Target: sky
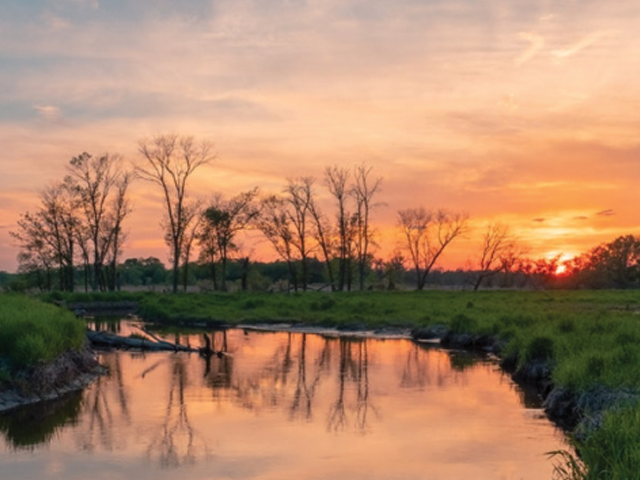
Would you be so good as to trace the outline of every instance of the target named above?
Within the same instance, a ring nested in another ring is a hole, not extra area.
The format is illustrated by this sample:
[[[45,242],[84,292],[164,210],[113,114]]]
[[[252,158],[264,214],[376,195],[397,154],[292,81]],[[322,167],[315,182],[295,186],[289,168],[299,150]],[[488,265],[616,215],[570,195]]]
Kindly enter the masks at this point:
[[[0,0],[0,269],[15,271],[17,249],[9,235],[21,213],[37,209],[39,191],[64,176],[68,160],[81,153],[121,153],[128,162],[141,161],[137,148],[139,141],[164,132],[191,135],[214,142],[217,159],[193,179],[192,195],[207,199],[217,192],[227,196],[257,186],[266,192],[280,192],[289,177],[316,176],[322,196],[322,171],[329,165],[351,166],[365,162],[384,180],[374,220],[381,236],[381,255],[392,250],[398,209],[420,206],[468,211],[476,228],[446,256],[443,266],[455,269],[472,259],[484,224],[491,221],[505,222],[536,256],[571,256],[623,234],[640,234],[640,81],[639,1],[631,0],[598,1],[594,0],[182,0]],[[161,230],[162,209],[158,193],[140,181],[130,189],[135,209],[129,220],[124,257],[154,256],[168,260]],[[267,255],[258,242],[255,255]]]

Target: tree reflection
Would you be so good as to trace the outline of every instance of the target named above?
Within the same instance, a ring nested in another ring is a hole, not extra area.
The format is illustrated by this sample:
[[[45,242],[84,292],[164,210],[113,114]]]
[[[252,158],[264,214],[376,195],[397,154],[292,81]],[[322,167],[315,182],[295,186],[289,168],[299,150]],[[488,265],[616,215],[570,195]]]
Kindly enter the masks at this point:
[[[350,382],[354,386],[350,391],[355,391],[354,421],[353,425],[356,430],[364,433],[368,426],[369,419],[368,414],[371,407],[375,413],[375,409],[370,404],[369,373],[368,340],[352,340],[341,338],[339,340],[340,354],[337,397],[330,407],[327,426],[328,430],[336,432],[344,430],[348,424],[346,388]]]
[[[188,411],[188,405],[185,399],[185,391],[188,385],[187,369],[185,363],[185,357],[181,355],[176,355],[171,358],[173,359],[167,404],[162,422],[161,433],[156,440],[152,441],[147,450],[147,454],[150,459],[157,461],[161,468],[168,469],[196,463],[199,448],[207,450],[206,442],[199,441],[195,431],[190,422]]]
[[[83,409],[88,413],[88,426],[78,437],[82,450],[93,451],[97,444],[107,450],[112,450],[114,446],[115,425],[124,420],[125,424],[131,424],[128,402],[128,391],[124,383],[124,375],[121,363],[121,356],[118,354],[102,356],[100,360],[107,368],[109,373],[107,377],[99,377],[88,390],[83,400]],[[115,419],[107,394],[112,390],[109,384],[115,380],[117,395],[117,405],[121,418]]]
[[[203,356],[205,360],[205,367],[204,376],[207,380],[207,384],[212,388],[214,392],[230,389],[232,384],[233,370],[233,357],[228,355],[228,345],[227,330],[213,331],[210,335],[204,334],[205,342],[208,346],[207,351]],[[217,345],[221,345],[220,350],[216,350]],[[221,337],[219,342],[217,337]]]
[[[458,382],[466,377],[458,374],[463,372],[467,369],[476,365],[480,359],[478,355],[470,352],[456,351],[444,352],[437,347],[421,344],[413,344],[412,348],[408,350],[400,379],[400,388],[415,388],[422,389],[428,386],[434,385],[439,388],[445,387],[453,382]]]
[[[313,416],[313,403],[317,387],[319,383],[329,356],[329,342],[325,339],[324,345],[315,363],[317,366],[316,372],[310,383],[307,379],[307,334],[302,334],[298,357],[298,376],[292,402],[289,410],[291,419],[295,418],[299,416],[308,421],[312,420]]]

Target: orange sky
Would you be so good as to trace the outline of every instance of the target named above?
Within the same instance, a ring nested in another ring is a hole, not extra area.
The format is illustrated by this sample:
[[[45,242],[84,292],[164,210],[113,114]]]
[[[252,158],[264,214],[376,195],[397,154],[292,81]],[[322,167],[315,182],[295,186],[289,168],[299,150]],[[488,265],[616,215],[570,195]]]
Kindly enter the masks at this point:
[[[621,234],[640,233],[639,197],[640,165],[638,64],[640,5],[635,1],[395,0],[219,0],[155,1],[151,10],[132,0],[13,0],[0,4],[0,269],[15,270],[17,253],[8,234],[21,213],[36,208],[38,190],[64,175],[64,165],[79,152],[120,152],[128,160],[137,161],[136,145],[139,138],[165,132],[190,134],[215,141],[218,159],[194,184],[194,193],[205,198],[215,192],[229,194],[259,185],[264,191],[279,191],[288,176],[313,175],[320,178],[325,165],[368,163],[385,180],[375,221],[381,230],[394,226],[397,209],[413,206],[447,207],[469,211],[477,229],[493,218],[510,224],[516,233],[531,244],[533,255],[574,254]],[[130,233],[124,256],[168,256],[159,226],[162,210],[149,186],[138,182],[132,188],[136,209],[128,223]],[[444,267],[464,266],[478,240],[472,234],[445,257]],[[392,235],[387,233],[383,249],[393,249]]]

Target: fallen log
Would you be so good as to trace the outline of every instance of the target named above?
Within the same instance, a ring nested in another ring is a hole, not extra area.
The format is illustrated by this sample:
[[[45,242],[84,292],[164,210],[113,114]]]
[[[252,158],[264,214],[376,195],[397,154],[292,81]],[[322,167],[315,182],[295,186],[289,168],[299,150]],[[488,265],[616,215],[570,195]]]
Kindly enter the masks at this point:
[[[95,345],[129,349],[131,348],[152,351],[176,351],[201,353],[202,349],[183,345],[176,344],[159,339],[159,341],[153,339],[137,337],[127,337],[121,336],[108,332],[99,332],[87,329],[86,334],[88,339]]]

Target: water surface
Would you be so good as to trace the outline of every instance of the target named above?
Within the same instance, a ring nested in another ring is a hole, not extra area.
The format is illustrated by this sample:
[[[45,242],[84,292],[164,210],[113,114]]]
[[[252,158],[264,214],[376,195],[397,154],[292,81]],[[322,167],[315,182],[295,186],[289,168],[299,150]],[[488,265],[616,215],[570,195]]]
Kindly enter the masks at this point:
[[[81,392],[53,404],[24,409],[0,418],[0,478],[15,479],[256,479],[417,479],[536,480],[552,478],[553,465],[544,453],[567,447],[563,435],[549,423],[539,408],[525,408],[523,395],[495,364],[463,353],[453,353],[403,340],[353,340],[298,333],[265,333],[232,330],[212,333],[216,349],[225,349],[227,354],[207,360],[195,354],[112,352],[99,355],[111,372]],[[189,335],[170,335],[171,340],[200,346],[202,333]]]

